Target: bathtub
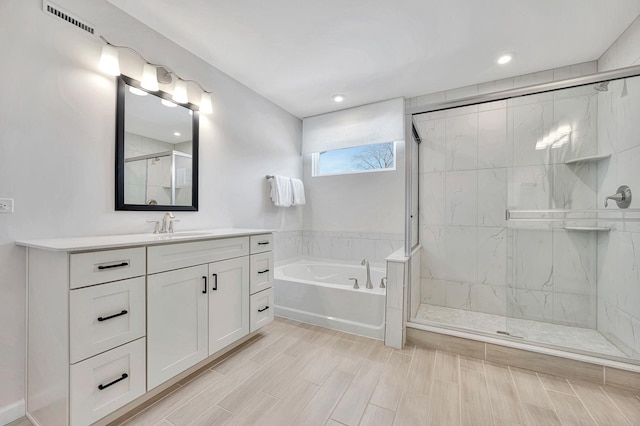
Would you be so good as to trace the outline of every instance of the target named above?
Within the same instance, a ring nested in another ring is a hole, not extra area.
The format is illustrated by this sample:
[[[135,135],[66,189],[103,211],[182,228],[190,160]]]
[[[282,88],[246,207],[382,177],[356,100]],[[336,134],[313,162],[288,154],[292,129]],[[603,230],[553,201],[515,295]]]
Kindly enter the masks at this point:
[[[380,280],[387,274],[384,268],[371,267],[371,278],[374,288],[366,289],[366,271],[364,266],[353,264],[333,263],[329,261],[324,261],[303,259],[296,262],[276,267],[274,275],[274,292],[275,314],[287,318],[377,339],[383,339],[385,322],[384,318],[386,289],[379,288]],[[353,282],[349,277],[357,277],[360,289],[353,289]]]

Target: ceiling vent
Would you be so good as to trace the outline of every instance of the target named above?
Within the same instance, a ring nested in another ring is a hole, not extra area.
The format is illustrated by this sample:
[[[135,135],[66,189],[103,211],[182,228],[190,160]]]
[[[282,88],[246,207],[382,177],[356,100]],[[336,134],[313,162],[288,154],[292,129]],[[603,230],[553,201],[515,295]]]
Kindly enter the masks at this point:
[[[95,30],[94,26],[64,10],[64,9],[57,5],[47,0],[43,0],[43,4],[42,8],[44,12],[50,15],[55,16],[85,31],[90,34],[94,34]]]

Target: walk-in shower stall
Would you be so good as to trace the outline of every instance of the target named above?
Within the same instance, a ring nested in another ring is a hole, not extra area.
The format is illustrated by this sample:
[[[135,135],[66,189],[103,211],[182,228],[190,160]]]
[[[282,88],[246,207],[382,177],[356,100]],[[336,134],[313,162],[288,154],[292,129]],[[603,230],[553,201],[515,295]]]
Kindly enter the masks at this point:
[[[125,204],[168,205],[190,205],[192,201],[192,155],[181,151],[171,150],[125,158]]]
[[[409,322],[517,341],[631,363],[640,363],[640,191],[640,156],[640,69],[636,68],[472,98],[411,111],[415,140],[420,139],[411,187],[417,196],[418,214],[407,231],[418,229],[417,240],[422,247],[419,291],[413,291]]]

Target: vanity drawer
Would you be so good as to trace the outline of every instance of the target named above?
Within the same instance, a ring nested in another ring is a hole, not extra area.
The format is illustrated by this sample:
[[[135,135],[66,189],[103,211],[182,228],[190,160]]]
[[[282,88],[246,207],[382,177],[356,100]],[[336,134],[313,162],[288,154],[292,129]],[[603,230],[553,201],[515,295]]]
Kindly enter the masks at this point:
[[[272,287],[274,275],[274,257],[272,252],[266,252],[264,253],[254,254],[250,256],[250,293],[253,294],[266,289]]]
[[[80,253],[70,255],[70,289],[145,275],[146,270],[145,261],[145,247],[136,248]]]
[[[251,254],[264,252],[273,250],[273,233],[268,234],[254,235],[250,237],[251,247]]]
[[[80,289],[70,290],[70,360],[72,364],[117,346],[139,338],[145,336],[145,277],[139,277]]]
[[[142,395],[146,392],[145,351],[145,339],[141,338],[125,345],[116,348],[71,366],[70,373],[70,426],[82,426],[91,424]]]
[[[149,274],[209,263],[241,256],[245,256],[249,254],[249,237],[238,237],[236,238],[230,238],[184,243],[179,243],[153,246],[148,248],[148,272]]]
[[[274,317],[273,294],[273,289],[270,288],[250,296],[250,332],[254,332],[265,325],[273,321]]]

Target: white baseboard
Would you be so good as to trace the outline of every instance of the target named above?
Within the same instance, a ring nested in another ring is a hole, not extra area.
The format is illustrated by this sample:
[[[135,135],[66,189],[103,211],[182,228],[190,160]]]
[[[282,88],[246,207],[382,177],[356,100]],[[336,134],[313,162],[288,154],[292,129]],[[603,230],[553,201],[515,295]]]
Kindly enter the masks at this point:
[[[13,421],[25,416],[25,403],[24,398],[12,404],[7,405],[3,407],[0,407],[0,425],[5,425]]]

